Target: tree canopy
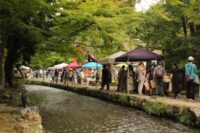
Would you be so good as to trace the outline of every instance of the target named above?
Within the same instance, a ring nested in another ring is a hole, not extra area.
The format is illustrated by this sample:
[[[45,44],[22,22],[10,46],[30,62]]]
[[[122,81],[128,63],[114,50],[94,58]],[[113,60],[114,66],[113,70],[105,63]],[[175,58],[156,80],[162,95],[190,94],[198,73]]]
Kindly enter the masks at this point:
[[[66,62],[72,60],[74,56],[78,57],[78,61],[85,62],[85,54],[87,50],[98,58],[101,58],[120,50],[132,50],[129,48],[143,44],[141,46],[151,50],[157,49],[162,50],[165,57],[168,68],[172,62],[178,62],[183,66],[186,58],[190,55],[194,56],[198,61],[200,58],[200,52],[199,48],[200,38],[200,0],[161,0],[155,5],[145,12],[135,12],[135,3],[140,1],[138,0],[27,0],[14,0],[10,1],[4,0],[0,0],[0,85],[0,89],[3,89],[5,79],[10,85],[12,80],[12,71],[14,67],[23,64],[31,66],[33,68],[45,68],[61,62]],[[196,63],[200,66],[199,62]]]
[[[22,0],[14,0],[12,1],[0,0],[0,31],[1,29],[0,36],[0,52],[1,50],[0,60],[1,68],[0,75],[2,83],[0,89],[2,89],[4,85],[3,81],[4,82],[5,82],[12,86],[12,71],[14,67],[17,63],[26,63],[30,62],[31,56],[35,53],[37,45],[47,34],[46,32],[48,25],[47,21],[45,20],[49,13],[50,13],[50,9],[47,4],[46,1],[42,0],[28,0],[30,1]],[[5,65],[5,71],[4,68],[4,63]],[[4,72],[5,74],[5,80],[4,77]],[[5,50],[7,51],[5,54]]]
[[[135,29],[137,26],[136,22],[140,20],[140,13],[135,12],[134,3],[130,1],[110,0],[86,0],[84,1],[78,0],[74,1],[66,1],[52,2],[51,5],[57,9],[57,12],[53,15],[52,20],[52,26],[51,30],[52,36],[44,43],[43,48],[49,51],[45,54],[49,54],[50,57],[53,51],[58,58],[51,59],[51,63],[58,61],[67,61],[67,59],[71,59],[75,56],[77,56],[79,61],[83,61],[86,59],[85,56],[86,51],[89,51],[93,54],[99,58],[103,57],[111,53],[113,53],[124,48],[122,44],[123,43],[131,44],[132,34],[129,33],[133,31],[129,29]],[[77,45],[81,45],[82,49],[81,51],[77,51]],[[32,61],[39,60],[35,56]],[[39,56],[44,54],[42,49],[42,53],[37,55]],[[50,62],[46,63],[49,65]]]
[[[161,0],[158,4],[152,7],[151,9],[144,13],[144,18],[142,21],[137,33],[139,38],[146,42],[148,48],[153,49],[158,49],[162,50],[166,60],[166,64],[170,67],[171,63],[176,62],[183,66],[188,56],[194,56],[199,61],[199,50],[200,44],[199,46],[200,27],[199,29],[200,23],[200,10],[199,6],[200,2],[197,0]],[[197,62],[198,66],[200,64]]]

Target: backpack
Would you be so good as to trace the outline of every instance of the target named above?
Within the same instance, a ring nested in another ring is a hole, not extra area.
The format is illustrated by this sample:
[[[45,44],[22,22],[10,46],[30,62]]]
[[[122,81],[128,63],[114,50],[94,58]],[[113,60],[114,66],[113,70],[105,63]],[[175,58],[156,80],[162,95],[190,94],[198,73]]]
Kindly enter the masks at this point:
[[[156,77],[162,77],[164,73],[164,71],[162,67],[157,67],[155,71]]]

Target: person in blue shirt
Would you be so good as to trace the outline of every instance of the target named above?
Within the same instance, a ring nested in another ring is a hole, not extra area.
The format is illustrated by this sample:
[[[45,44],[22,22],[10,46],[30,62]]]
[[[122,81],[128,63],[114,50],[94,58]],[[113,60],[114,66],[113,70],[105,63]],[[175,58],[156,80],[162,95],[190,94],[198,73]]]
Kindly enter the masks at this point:
[[[186,82],[187,82],[186,85],[186,97],[188,101],[194,101],[195,97],[195,86],[194,82],[195,76],[197,73],[197,69],[195,64],[193,63],[194,59],[192,56],[189,56],[188,58],[188,62],[189,63],[185,64],[185,76],[188,78]]]
[[[81,69],[77,69],[76,71],[78,83],[81,84],[81,72],[82,70]]]

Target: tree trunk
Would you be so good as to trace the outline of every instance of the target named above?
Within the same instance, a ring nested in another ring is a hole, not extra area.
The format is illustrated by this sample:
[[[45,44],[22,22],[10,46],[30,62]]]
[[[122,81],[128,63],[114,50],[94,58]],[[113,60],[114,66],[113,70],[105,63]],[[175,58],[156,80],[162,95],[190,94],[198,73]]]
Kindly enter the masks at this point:
[[[7,84],[11,87],[13,87],[13,71],[14,65],[16,60],[17,52],[14,46],[13,48],[11,43],[11,47],[8,48],[7,57],[5,63],[5,81],[7,86]]]
[[[5,60],[6,55],[5,50],[8,36],[9,26],[8,27],[9,24],[7,20],[0,20],[0,90],[4,90],[5,88],[5,72],[4,68]]]
[[[4,63],[5,53],[5,49],[4,44],[0,42],[0,91],[3,90],[4,90],[5,84],[5,78]]]
[[[190,30],[191,36],[194,36],[195,34],[195,28],[193,23],[189,23]]]
[[[186,20],[184,16],[182,18],[181,16],[182,22],[182,26],[185,38],[186,36],[187,38],[187,29]]]
[[[196,33],[199,34],[200,34],[200,25],[196,25]]]

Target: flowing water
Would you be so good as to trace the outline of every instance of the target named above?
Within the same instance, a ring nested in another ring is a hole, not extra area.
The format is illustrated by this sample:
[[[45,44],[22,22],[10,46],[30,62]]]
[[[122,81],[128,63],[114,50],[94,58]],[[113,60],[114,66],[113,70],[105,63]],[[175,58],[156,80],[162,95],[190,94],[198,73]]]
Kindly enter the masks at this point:
[[[148,115],[143,112],[130,108],[120,106],[93,98],[77,94],[67,91],[61,90],[54,88],[35,85],[26,85],[26,88],[30,97],[30,101],[34,104],[39,105],[40,113],[43,119],[43,125],[47,132],[52,133],[200,133],[199,129],[190,128],[173,121],[167,119],[155,117]]]

